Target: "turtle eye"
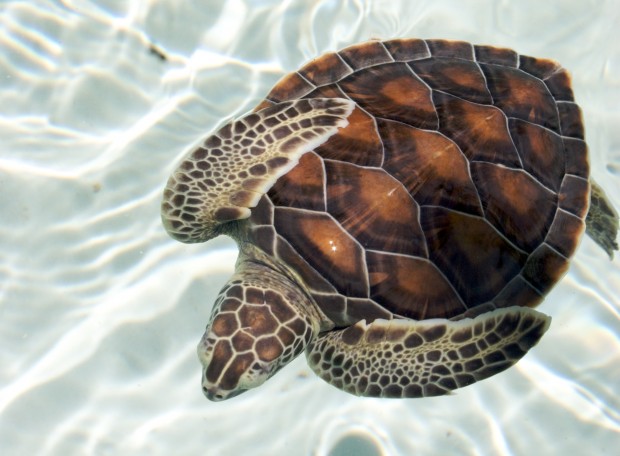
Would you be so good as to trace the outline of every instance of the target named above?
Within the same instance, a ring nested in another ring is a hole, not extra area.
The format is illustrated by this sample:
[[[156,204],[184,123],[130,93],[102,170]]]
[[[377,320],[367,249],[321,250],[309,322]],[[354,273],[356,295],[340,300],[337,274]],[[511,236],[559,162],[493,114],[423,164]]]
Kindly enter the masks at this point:
[[[252,367],[252,369],[262,375],[269,374],[270,374],[273,369],[273,365],[268,363],[260,362],[255,362]]]
[[[208,365],[212,358],[216,340],[210,337],[208,338],[204,337],[198,345],[197,348],[198,357],[203,365]]]

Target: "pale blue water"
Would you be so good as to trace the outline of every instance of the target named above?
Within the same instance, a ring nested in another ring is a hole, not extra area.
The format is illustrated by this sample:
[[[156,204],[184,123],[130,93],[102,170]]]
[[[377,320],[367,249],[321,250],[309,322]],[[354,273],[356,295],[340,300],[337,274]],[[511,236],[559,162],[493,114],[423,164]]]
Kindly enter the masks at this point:
[[[512,47],[524,54],[554,58],[573,72],[575,94],[585,114],[593,174],[620,208],[620,6],[617,1],[302,1],[136,1],[0,1],[0,455],[412,455],[569,455],[615,454],[620,443],[620,259],[610,262],[588,238],[583,241],[567,276],[540,308],[554,317],[550,332],[514,369],[446,397],[397,401],[353,398],[315,378],[302,356],[259,389],[224,403],[208,403],[200,389],[200,368],[195,351],[216,294],[231,273],[236,255],[234,243],[222,237],[206,245],[181,245],[166,236],[159,219],[160,194],[168,176],[187,149],[215,127],[253,107],[280,77],[314,56],[371,38],[442,37]]]

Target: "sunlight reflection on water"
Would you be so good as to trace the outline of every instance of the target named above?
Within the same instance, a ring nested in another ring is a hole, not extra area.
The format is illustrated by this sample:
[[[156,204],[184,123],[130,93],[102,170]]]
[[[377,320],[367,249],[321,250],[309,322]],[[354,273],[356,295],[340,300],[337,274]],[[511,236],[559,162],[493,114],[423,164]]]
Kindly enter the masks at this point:
[[[160,224],[159,207],[163,184],[183,153],[212,129],[252,108],[282,75],[321,53],[374,37],[445,37],[512,47],[525,54],[555,58],[572,71],[577,99],[584,111],[594,177],[612,195],[620,195],[620,59],[619,12],[615,1],[588,2],[404,1],[225,1],[198,7],[196,2],[54,1],[38,0],[30,2],[10,1],[0,4],[0,241],[4,258],[0,266],[0,444],[3,454],[301,454],[387,454],[597,454],[617,446],[620,423],[617,381],[620,376],[619,324],[620,260],[610,263],[588,238],[583,242],[568,275],[541,307],[554,318],[551,329],[538,346],[512,370],[450,396],[408,402],[353,398],[317,380],[300,358],[261,388],[228,403],[207,403],[199,387],[200,368],[194,352],[217,292],[232,272],[237,252],[232,241],[221,237],[207,245],[181,245],[168,238]]]

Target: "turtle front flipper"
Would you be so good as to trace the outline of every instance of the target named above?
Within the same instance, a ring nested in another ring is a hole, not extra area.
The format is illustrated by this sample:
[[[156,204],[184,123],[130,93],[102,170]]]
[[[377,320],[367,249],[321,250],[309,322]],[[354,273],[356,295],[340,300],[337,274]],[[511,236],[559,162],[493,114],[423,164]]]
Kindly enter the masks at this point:
[[[276,104],[228,124],[207,139],[203,145],[190,153],[171,176],[166,187],[162,204],[162,218],[165,228],[172,237],[183,242],[202,242],[218,235],[227,222],[248,218],[251,210],[277,179],[296,165],[303,154],[321,145],[341,128],[348,124],[347,118],[352,112],[354,105],[353,101],[337,98],[318,98],[297,100]]]
[[[613,251],[618,249],[617,238],[619,227],[619,221],[617,212],[609,201],[603,189],[591,179],[590,207],[586,219],[586,233],[600,246],[604,249],[611,259],[613,259]]]
[[[457,388],[463,387],[501,372],[514,364],[537,343],[550,324],[551,318],[530,308],[512,307],[493,311],[474,318],[455,321],[435,319],[419,321],[409,320],[377,320],[367,325],[364,320],[343,330],[329,332],[321,335],[307,346],[306,353],[309,365],[325,381],[345,391],[359,396],[400,398],[405,397],[420,397],[444,395]]]

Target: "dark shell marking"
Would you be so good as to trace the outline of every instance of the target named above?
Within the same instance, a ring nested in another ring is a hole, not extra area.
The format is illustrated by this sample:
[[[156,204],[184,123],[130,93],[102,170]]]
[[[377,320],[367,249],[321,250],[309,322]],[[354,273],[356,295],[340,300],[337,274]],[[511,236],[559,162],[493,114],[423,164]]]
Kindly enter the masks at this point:
[[[439,40],[395,40],[365,43],[322,56],[281,80],[257,109],[288,100],[318,97],[347,98],[357,103],[347,126],[300,160],[297,166],[279,179],[253,210],[249,226],[249,240],[291,268],[304,282],[324,313],[339,327],[392,314],[415,319],[454,318],[504,306],[535,306],[562,276],[584,230],[589,194],[587,151],[579,107],[574,103],[569,74],[554,61],[521,56],[510,50]]]

